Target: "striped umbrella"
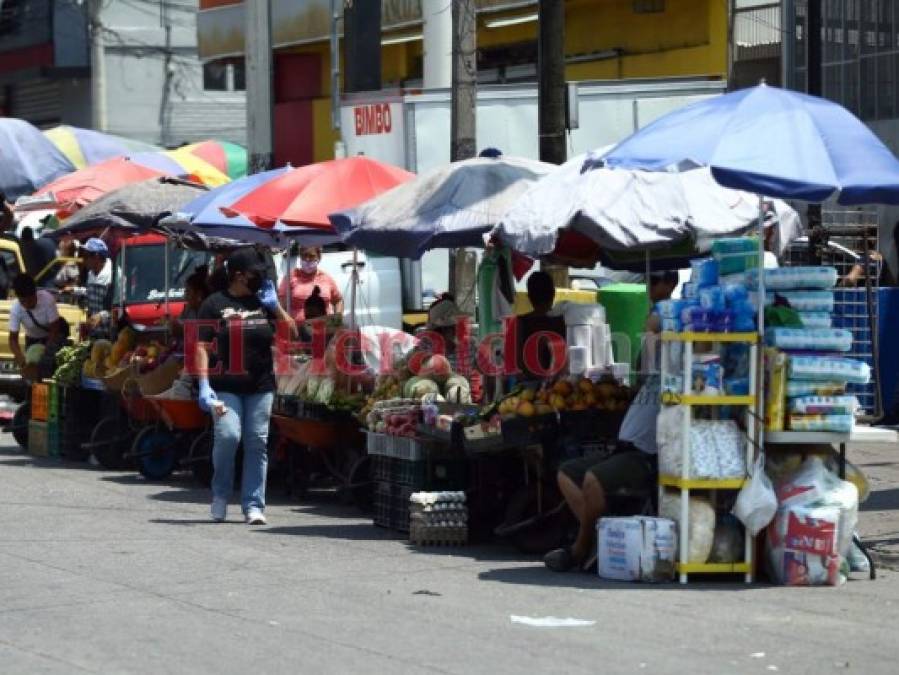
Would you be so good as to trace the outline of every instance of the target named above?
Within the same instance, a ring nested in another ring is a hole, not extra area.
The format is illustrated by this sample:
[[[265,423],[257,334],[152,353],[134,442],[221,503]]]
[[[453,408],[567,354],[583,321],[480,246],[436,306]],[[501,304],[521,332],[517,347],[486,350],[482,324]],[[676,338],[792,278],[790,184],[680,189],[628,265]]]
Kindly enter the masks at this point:
[[[151,144],[115,135],[77,127],[62,125],[43,132],[45,137],[51,142],[66,156],[76,169],[81,169],[117,157],[140,152],[157,151],[161,149]]]
[[[186,154],[200,158],[233,180],[246,176],[248,171],[248,158],[246,149],[239,145],[229,142],[213,140],[207,140],[183,146],[171,152],[174,156],[179,157]]]

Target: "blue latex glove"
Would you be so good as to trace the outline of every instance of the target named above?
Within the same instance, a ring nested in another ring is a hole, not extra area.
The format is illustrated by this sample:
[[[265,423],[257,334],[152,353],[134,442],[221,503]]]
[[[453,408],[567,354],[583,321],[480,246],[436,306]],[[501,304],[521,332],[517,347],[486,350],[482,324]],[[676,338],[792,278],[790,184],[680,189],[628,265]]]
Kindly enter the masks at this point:
[[[199,394],[198,401],[201,409],[207,412],[212,412],[213,405],[219,400],[216,394],[210,385],[208,379],[200,379],[199,384]]]
[[[257,297],[265,308],[270,311],[273,312],[277,310],[279,305],[279,301],[274,283],[271,279],[266,279],[257,293]]]

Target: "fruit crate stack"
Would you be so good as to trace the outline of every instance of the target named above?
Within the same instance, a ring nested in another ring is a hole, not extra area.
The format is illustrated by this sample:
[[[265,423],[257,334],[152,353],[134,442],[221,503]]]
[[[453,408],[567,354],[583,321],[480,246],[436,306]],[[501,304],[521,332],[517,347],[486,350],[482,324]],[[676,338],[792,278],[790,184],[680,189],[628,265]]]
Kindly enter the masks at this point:
[[[60,442],[58,408],[53,406],[54,398],[51,393],[56,384],[49,382],[42,382],[31,385],[31,417],[29,421],[28,438],[28,450],[31,455],[43,457],[57,457],[60,453]]]
[[[468,513],[465,491],[443,491],[441,492],[417,492],[410,495],[410,543],[421,546],[448,545],[464,545],[468,539]]]

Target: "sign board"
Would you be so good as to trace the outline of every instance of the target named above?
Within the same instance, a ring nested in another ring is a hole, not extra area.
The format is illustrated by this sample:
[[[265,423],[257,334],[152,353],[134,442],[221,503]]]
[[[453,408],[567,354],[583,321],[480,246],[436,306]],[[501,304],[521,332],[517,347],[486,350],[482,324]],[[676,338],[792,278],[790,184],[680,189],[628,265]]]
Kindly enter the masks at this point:
[[[341,128],[347,156],[364,155],[380,161],[400,167],[406,167],[404,110],[402,101],[370,100],[362,99],[344,103],[341,108]]]

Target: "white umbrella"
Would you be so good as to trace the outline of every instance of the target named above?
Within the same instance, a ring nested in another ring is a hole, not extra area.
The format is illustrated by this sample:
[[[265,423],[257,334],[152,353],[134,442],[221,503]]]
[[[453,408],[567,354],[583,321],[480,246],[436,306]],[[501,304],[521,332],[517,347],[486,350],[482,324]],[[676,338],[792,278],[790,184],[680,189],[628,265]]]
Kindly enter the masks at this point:
[[[698,251],[706,251],[714,239],[726,236],[737,236],[750,231],[758,219],[758,198],[750,193],[724,188],[717,184],[706,167],[677,173],[613,169],[602,166],[594,156],[575,157],[521,196],[503,217],[495,232],[514,249],[527,255],[538,257],[552,254],[567,230],[584,236],[605,251],[664,249],[689,238],[696,243]],[[778,235],[775,240],[781,248],[799,233],[801,226],[797,213],[784,202],[774,201],[774,211],[777,215]]]
[[[433,248],[451,248],[482,245],[483,234],[493,229],[507,210],[531,187],[559,167],[533,160],[509,157],[464,160],[437,167],[353,209],[330,215],[330,220],[345,243],[358,248],[399,257],[419,258],[426,250]]]

